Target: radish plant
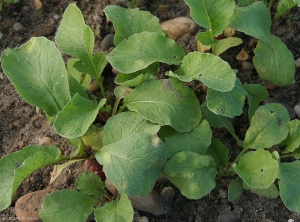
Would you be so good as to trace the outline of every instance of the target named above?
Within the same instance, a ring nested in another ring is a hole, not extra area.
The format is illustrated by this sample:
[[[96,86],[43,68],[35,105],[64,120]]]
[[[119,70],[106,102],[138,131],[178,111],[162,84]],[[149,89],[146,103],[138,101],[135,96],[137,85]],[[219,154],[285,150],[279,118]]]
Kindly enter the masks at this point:
[[[69,214],[68,221],[85,221],[93,212],[96,221],[133,221],[133,209],[128,196],[145,196],[151,192],[159,176],[164,174],[187,198],[198,199],[208,195],[216,185],[216,176],[228,181],[228,196],[230,201],[237,199],[244,189],[250,189],[260,195],[276,198],[279,194],[287,208],[300,213],[300,188],[299,170],[300,120],[291,121],[285,106],[274,103],[258,106],[268,95],[266,88],[258,84],[243,84],[236,76],[236,71],[218,55],[233,46],[241,44],[242,40],[235,37],[217,39],[228,26],[259,39],[255,49],[254,66],[261,78],[280,86],[291,84],[294,78],[295,68],[292,54],[279,38],[270,34],[271,18],[265,2],[240,1],[237,6],[233,0],[210,1],[185,0],[191,10],[191,15],[195,22],[208,30],[197,35],[198,42],[212,47],[212,53],[193,52],[186,54],[182,47],[166,36],[156,17],[147,12],[136,9],[126,9],[116,6],[107,6],[103,12],[115,26],[114,48],[107,56],[102,52],[94,53],[94,33],[84,22],[83,16],[75,4],[70,4],[65,12],[54,42],[42,37],[31,38],[28,42],[16,49],[6,49],[1,56],[3,70],[21,96],[29,103],[42,109],[60,136],[67,138],[75,149],[71,156],[63,156],[58,148],[53,146],[27,146],[20,151],[8,155],[0,160],[0,210],[6,209],[10,205],[12,196],[24,179],[34,171],[46,165],[62,163],[61,168],[77,161],[86,161],[85,171],[78,178],[76,184],[77,190],[63,190],[52,193],[45,197],[40,212],[40,218],[44,221],[57,221]],[[116,99],[115,104],[108,104],[101,76],[107,63],[120,72],[114,81],[118,84],[114,91]],[[212,128],[226,128],[241,148],[240,153],[229,161],[229,149],[217,138],[212,138]],[[250,126],[243,139],[238,137],[229,118],[237,118],[242,114],[246,96],[249,108],[248,115]],[[195,80],[200,81],[208,87],[206,99],[201,105],[194,91],[184,83]],[[156,79],[160,62],[177,66],[177,70],[166,71],[167,79]],[[98,99],[85,90],[93,78],[100,85],[101,95]],[[106,190],[104,180],[109,181],[117,190],[119,194],[111,194]],[[72,57],[65,64],[57,47]],[[95,123],[105,116],[105,125],[99,128]],[[287,3],[281,0],[277,10],[283,13],[279,6]],[[291,6],[285,6],[285,10],[297,4],[293,0]],[[292,161],[284,162],[286,157],[291,157]]]

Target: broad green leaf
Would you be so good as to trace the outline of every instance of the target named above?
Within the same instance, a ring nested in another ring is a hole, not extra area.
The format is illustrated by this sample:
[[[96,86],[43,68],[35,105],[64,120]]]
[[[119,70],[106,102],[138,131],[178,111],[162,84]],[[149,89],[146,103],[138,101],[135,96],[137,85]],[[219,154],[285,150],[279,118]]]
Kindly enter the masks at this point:
[[[189,151],[183,151],[178,153],[170,160],[166,164],[163,173],[163,175],[171,181],[181,192],[184,196],[190,199],[199,199],[210,193],[215,186],[215,179],[217,172],[215,164],[213,158],[207,155],[202,155]]]
[[[208,148],[211,143],[212,133],[209,123],[205,120],[202,120],[200,124],[195,128],[192,131],[184,133],[175,132],[175,133],[169,136],[165,137],[165,143],[167,148],[168,154],[168,158],[172,158],[175,154],[186,150],[194,152],[200,154],[205,154]]]
[[[277,188],[275,184],[273,182],[272,185],[270,187],[263,189],[255,189],[249,186],[245,183],[243,183],[244,190],[245,189],[249,190],[253,193],[257,194],[257,195],[265,197],[270,199],[274,199],[278,197],[279,193]]]
[[[258,108],[259,107],[259,103],[264,100],[268,97],[268,90],[263,86],[259,84],[247,84],[247,83],[243,85],[243,88],[247,91],[247,95],[249,107],[248,112],[248,118],[249,122],[250,122],[255,112]]]
[[[120,198],[116,200],[110,202],[101,207],[97,207],[94,211],[95,215],[95,220],[98,222],[103,222],[107,221],[116,222],[132,222],[133,220],[134,211],[132,207],[131,203],[127,195],[123,193],[121,193]]]
[[[28,177],[32,173],[36,170],[40,168],[51,164],[56,163],[64,159],[61,155],[60,150],[53,146],[47,146],[43,147],[37,146],[27,146],[20,151],[10,154],[4,157],[0,161],[0,178],[1,182],[0,185],[0,210],[4,210],[10,205],[12,196],[24,179]]]
[[[290,118],[288,112],[284,106],[280,104],[276,103],[270,103],[259,107],[252,118],[250,126],[247,131],[245,136],[244,143],[244,147],[247,148],[259,149],[260,148],[268,148],[281,142],[287,137],[289,130],[289,126]]]
[[[77,93],[57,116],[54,122],[54,126],[58,134],[62,136],[67,138],[72,139],[79,137],[85,134],[90,126],[95,120],[99,110],[105,103],[107,99],[102,99],[98,104],[81,96]]]
[[[76,184],[75,184],[78,190],[82,193],[90,196],[93,198],[100,198],[106,193],[105,188],[105,184],[98,175],[91,171],[87,171],[82,173],[77,177]]]
[[[186,4],[190,7],[191,11],[191,16],[195,21],[199,25],[212,31],[212,37],[220,35],[227,26],[228,26],[230,18],[234,12],[235,2],[232,0],[185,0]]]
[[[229,37],[224,39],[216,41],[213,45],[212,43],[212,53],[217,56],[224,52],[228,49],[232,47],[233,47],[237,46],[243,43],[242,39],[235,37]]]
[[[20,47],[15,49],[6,49],[1,56],[1,61],[4,72],[13,83],[16,89],[23,99],[32,105],[44,109],[48,116],[55,116],[58,112],[62,110],[65,105],[70,99],[70,95],[68,83],[68,78],[64,63],[60,53],[55,46],[55,44],[43,37],[34,38],[34,37]]]
[[[236,200],[242,195],[243,191],[243,185],[242,187],[243,182],[241,178],[239,177],[235,180],[231,180],[228,188],[228,199],[230,202],[234,202]]]
[[[84,19],[78,7],[74,4],[70,4],[65,11],[55,39],[56,44],[58,45],[61,50],[72,56],[76,57],[80,59],[80,61],[78,61],[73,65],[80,71],[89,74],[97,79],[99,79],[102,72],[106,64],[106,61],[104,53],[100,52],[95,55],[93,54],[94,42],[94,34],[90,27],[85,24]]]
[[[230,19],[230,23],[229,26],[239,31],[246,33],[246,34],[254,37],[267,43],[271,42],[270,41],[270,34],[271,20],[270,13],[266,6],[263,2],[255,2],[249,6],[243,7],[236,6],[235,11],[233,15]]]
[[[213,34],[211,30],[204,32],[199,32],[201,33],[197,34],[196,39],[202,44],[208,46],[212,45],[216,40],[215,39],[213,36]]]
[[[39,212],[39,216],[43,222],[55,222],[59,221],[70,222],[83,222],[87,221],[88,216],[93,212],[93,207],[95,203],[93,199],[86,195],[75,190],[62,190],[55,192],[48,195],[44,198],[41,208]]]
[[[207,150],[207,154],[211,156],[214,160],[216,164],[216,166],[226,166],[229,159],[229,150],[219,139],[213,138],[211,142],[211,144]]]
[[[172,79],[156,80],[146,82],[136,88],[128,95],[124,98],[124,103],[129,110],[137,112],[145,119],[161,125],[169,125],[179,132],[187,132],[198,126],[202,116],[199,102],[193,90],[188,87],[183,83],[176,79],[170,78]]]
[[[90,125],[90,126],[86,132],[81,138],[85,145],[90,147],[94,150],[100,150],[103,146],[103,139],[104,135],[103,131],[103,127],[99,128],[93,125]]]
[[[152,190],[157,179],[163,170],[166,160],[166,149],[164,143],[155,135],[153,136],[146,133],[137,133],[119,141],[105,146],[96,154],[96,158],[101,165],[102,163],[105,174],[111,183],[113,183],[120,192],[124,192],[130,195],[134,195],[143,196],[148,194]]]
[[[180,80],[185,82],[189,82],[193,80],[197,80],[201,81],[210,88],[219,91],[226,92],[232,90],[235,84],[236,79],[236,75],[232,70],[229,64],[217,56],[207,53],[191,52],[183,59],[179,69],[174,72],[170,72],[166,73],[167,75],[178,78]]]
[[[120,42],[121,42],[134,34],[140,33],[144,31],[153,32],[160,34],[165,37],[165,34],[159,23],[159,19],[147,11],[143,11],[137,8],[135,9],[126,9],[118,6],[110,5],[104,9],[105,14],[114,25],[115,31],[116,31],[114,39],[114,43],[116,47]]]
[[[201,110],[203,114],[205,119],[208,121],[211,126],[218,128],[225,128],[230,131],[233,132],[234,132],[234,130],[233,126],[231,122],[227,117],[219,115],[217,115],[208,109],[207,105],[207,101],[204,101],[201,105]]]
[[[299,187],[300,181],[299,173],[300,171],[300,161],[296,160],[298,161],[287,163],[280,163],[279,166],[279,171],[278,175],[279,183],[280,196],[283,202],[287,208],[293,211],[300,212],[300,185]]]
[[[125,74],[121,73],[116,77],[115,82],[116,84],[131,87],[135,87],[141,84],[141,83],[150,81],[156,79],[153,75],[157,72],[159,63],[154,63],[145,69],[129,74]]]
[[[253,0],[238,0],[238,5],[242,7],[247,6],[253,3],[255,1]]]
[[[103,143],[105,146],[109,144],[118,142],[124,139],[129,138],[135,134],[142,133],[146,133],[150,135],[154,135],[159,131],[160,127],[160,126],[152,123],[144,119],[138,114],[134,112],[123,112],[113,116],[109,118],[105,126],[104,125],[104,130]]]
[[[135,87],[139,85],[144,82],[148,82],[149,81],[157,79],[152,75],[145,73],[147,74],[132,73],[134,74],[118,74],[118,75],[115,80],[115,83],[119,85],[122,85],[130,87]]]
[[[236,79],[234,88],[231,91],[227,92],[222,92],[214,90],[209,88],[207,92],[207,106],[209,110],[218,115],[222,115],[231,118],[241,115],[243,111],[244,101],[245,101],[245,97],[247,93],[243,88],[243,87],[239,79]]]
[[[255,55],[253,59],[254,66],[258,73],[261,78],[268,81],[273,83],[279,86],[287,85],[292,83],[294,79],[295,69],[294,60],[293,56],[291,52],[282,41],[278,37],[271,35],[270,38],[270,43],[266,43],[259,40],[257,46],[254,51]]]
[[[292,120],[289,124],[289,133],[287,137],[280,145],[281,146],[286,146],[284,149],[283,153],[287,153],[295,151],[296,149],[300,147],[300,120],[296,119],[297,120]]]
[[[68,76],[69,88],[71,97],[72,97],[77,93],[81,96],[87,99],[89,98],[89,97],[87,93],[84,89],[77,81],[73,76],[69,75]]]
[[[296,1],[294,0],[279,0],[277,8],[277,11],[274,17],[274,20],[276,20],[286,12],[290,9],[297,5]]]
[[[133,35],[126,40],[122,42],[115,48],[106,57],[110,64],[117,70],[123,73],[127,74],[135,72],[146,68],[150,65],[156,62],[162,62],[164,63],[178,65],[182,59],[185,55],[184,49],[174,41],[157,33],[144,32]]]
[[[278,169],[278,165],[276,160],[272,158],[272,156],[269,152],[262,149],[257,149],[259,150],[249,152],[245,154],[239,159],[238,164],[232,165],[237,173],[244,181],[248,185],[253,188],[260,189],[267,188],[271,186],[271,185],[277,177]]]

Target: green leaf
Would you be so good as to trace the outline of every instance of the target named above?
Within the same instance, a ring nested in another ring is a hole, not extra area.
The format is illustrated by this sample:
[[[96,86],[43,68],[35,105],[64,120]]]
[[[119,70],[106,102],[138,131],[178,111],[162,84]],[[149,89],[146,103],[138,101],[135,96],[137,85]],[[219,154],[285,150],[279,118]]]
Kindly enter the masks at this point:
[[[104,9],[104,11],[109,20],[113,23],[116,32],[115,34],[114,41],[115,47],[121,42],[134,34],[140,33],[144,31],[153,32],[157,33],[165,37],[165,34],[159,23],[159,19],[148,12],[142,11],[138,8],[134,9],[126,9],[118,6],[110,5]]]
[[[152,190],[157,179],[163,169],[166,159],[166,149],[164,143],[155,135],[153,136],[146,133],[136,133],[117,142],[105,146],[95,155],[98,162],[103,165],[103,169],[110,182],[114,184],[119,191],[124,192],[130,195],[136,195],[143,196],[148,194]]]
[[[116,76],[115,82],[116,84],[131,87],[135,87],[143,83],[144,82],[146,82],[157,79],[152,75],[145,73],[147,74],[132,73],[134,74],[118,74],[117,78]]]
[[[207,154],[211,156],[214,160],[217,166],[227,166],[227,163],[229,159],[229,150],[219,139],[213,138],[211,142],[211,144],[207,150]]]
[[[246,33],[246,34],[254,37],[267,43],[271,42],[270,41],[270,34],[271,20],[270,13],[266,6],[263,2],[255,2],[249,6],[243,7],[236,6],[235,11],[233,15],[230,19],[230,23],[229,26],[239,31]]]
[[[253,3],[255,1],[253,0],[238,0],[238,5],[241,7],[247,6]]]
[[[59,48],[68,54],[75,57],[81,59],[73,65],[80,71],[89,74],[97,79],[99,79],[102,72],[106,64],[105,53],[100,52],[93,56],[94,40],[94,34],[90,27],[85,24],[84,19],[78,7],[74,4],[70,4],[65,11],[55,39],[55,41]]]
[[[255,55],[253,59],[254,66],[258,73],[261,78],[268,81],[273,83],[279,86],[284,86],[292,83],[294,79],[295,69],[294,60],[293,56],[291,52],[281,40],[281,39],[275,36],[271,35],[270,38],[270,43],[266,43],[259,40],[257,46],[254,50]]]
[[[54,126],[58,134],[64,137],[72,139],[79,137],[85,134],[90,126],[94,121],[97,115],[99,110],[105,103],[107,99],[102,99],[98,104],[81,96],[77,93],[57,116],[54,122]]]
[[[247,91],[248,103],[249,104],[248,115],[249,122],[250,122],[255,112],[258,108],[259,107],[259,103],[264,100],[268,97],[268,90],[263,86],[259,84],[247,84],[247,83],[243,85],[243,88]]]
[[[159,63],[154,63],[145,69],[129,74],[125,74],[121,73],[116,77],[115,82],[116,84],[131,87],[135,87],[141,84],[141,83],[150,81],[156,79],[153,75],[157,72]]]
[[[199,102],[193,90],[188,87],[183,83],[176,79],[171,78],[167,80],[155,80],[148,82],[146,82],[136,88],[124,98],[124,103],[129,110],[137,112],[145,119],[161,125],[169,125],[179,132],[187,132],[198,126],[202,116]]]
[[[71,222],[83,222],[87,221],[88,216],[93,212],[93,207],[95,203],[93,199],[90,197],[75,190],[61,190],[47,195],[44,199],[40,210],[39,215],[43,222],[55,222],[60,221]]]
[[[295,119],[297,120],[292,120],[289,124],[289,133],[287,137],[280,145],[281,146],[286,146],[284,149],[283,153],[287,153],[295,151],[300,145],[300,120]]]
[[[245,96],[247,93],[243,88],[241,83],[239,79],[237,77],[234,88],[231,91],[227,92],[220,92],[209,88],[207,94],[207,106],[209,110],[218,115],[221,115],[226,116],[230,118],[241,115],[243,112],[243,108],[244,104]]]
[[[1,61],[4,72],[13,83],[16,89],[23,99],[32,105],[44,109],[48,116],[55,116],[58,112],[62,110],[65,105],[70,99],[70,95],[67,74],[63,60],[60,53],[55,46],[55,44],[43,37],[34,38],[34,37],[20,47],[15,49],[6,49],[1,56]]]
[[[179,69],[174,72],[170,72],[166,73],[167,75],[178,78],[180,80],[185,82],[189,82],[193,80],[197,80],[201,81],[210,88],[219,91],[226,92],[232,90],[234,86],[236,80],[236,76],[227,62],[226,62],[217,56],[206,53],[192,52],[185,56]]]
[[[105,126],[104,125],[104,130],[103,143],[105,146],[109,144],[118,142],[124,139],[132,137],[135,134],[142,133],[146,133],[151,135],[155,135],[159,130],[160,126],[152,123],[144,119],[138,114],[134,112],[123,112],[113,116],[109,118]]]
[[[211,45],[216,41],[211,30],[204,32],[199,32],[201,33],[197,34],[196,38],[198,41],[204,45],[209,46]]]
[[[68,139],[68,144],[72,146],[74,149],[70,155],[70,157],[86,157],[87,153],[86,155],[85,148],[86,148],[85,144],[84,144],[82,139],[79,137],[78,137],[74,139]]]
[[[91,124],[87,131],[81,138],[85,145],[90,147],[94,150],[100,150],[103,146],[103,139],[104,135],[103,131],[103,127],[99,128]]]
[[[242,39],[235,37],[229,37],[224,39],[216,41],[213,45],[212,43],[212,53],[217,56],[224,52],[228,49],[232,47],[233,47],[237,46],[243,43]]]
[[[186,150],[194,152],[200,154],[205,154],[208,148],[211,143],[212,133],[209,123],[205,120],[203,120],[198,126],[191,131],[190,132],[182,133],[176,132],[169,136],[165,136],[165,141],[168,153],[168,158],[172,158],[175,154]]]
[[[197,24],[212,31],[212,37],[220,35],[227,26],[228,26],[230,18],[234,12],[235,2],[231,0],[185,0],[186,4],[190,7],[191,11],[190,13],[192,18],[194,19]]]
[[[144,32],[133,35],[126,40],[122,42],[115,48],[111,52],[106,58],[113,67],[123,73],[127,74],[135,72],[146,68],[150,65],[156,62],[162,62],[164,63],[178,65],[182,59],[185,55],[184,49],[174,41],[157,33]]]
[[[105,206],[95,208],[95,220],[98,222],[110,221],[119,222],[132,222],[134,213],[131,203],[127,195],[123,193],[121,193],[120,198],[117,200],[112,201],[104,205]]]
[[[76,184],[75,184],[78,190],[82,193],[90,196],[93,198],[100,198],[106,193],[105,188],[105,184],[98,175],[91,171],[87,171],[82,173],[77,177]]]
[[[189,151],[183,151],[178,153],[170,160],[166,164],[163,173],[163,175],[171,181],[181,192],[184,196],[190,199],[199,199],[210,193],[215,186],[215,179],[217,172],[215,164],[213,158],[207,155],[202,155]]]
[[[259,149],[260,148],[268,148],[281,142],[287,137],[289,130],[289,126],[290,118],[288,112],[284,106],[280,104],[276,103],[270,103],[259,107],[252,118],[250,126],[247,131],[245,136],[244,143],[244,147],[247,148]]]
[[[252,193],[256,193],[257,195],[265,197],[269,199],[276,199],[278,197],[279,193],[277,188],[275,184],[273,182],[272,185],[270,187],[263,189],[256,189],[252,188],[245,183],[243,183],[244,190],[245,189],[250,189]]]
[[[225,128],[230,131],[233,132],[234,132],[234,130],[233,126],[231,122],[227,117],[223,116],[217,115],[208,109],[207,105],[207,101],[204,101],[201,105],[201,110],[203,114],[205,119],[208,121],[211,126],[218,128]]]
[[[279,0],[277,8],[277,11],[274,17],[274,20],[276,20],[286,12],[290,9],[297,5],[296,1],[294,0]]]
[[[74,67],[76,62],[81,61],[77,58],[72,58],[67,61],[67,71],[69,75],[70,75],[75,78],[77,82],[86,90],[87,88],[90,84],[92,80],[92,76],[83,74],[80,72]]]
[[[77,81],[73,76],[69,75],[68,74],[69,88],[71,97],[72,97],[77,93],[81,96],[87,99],[89,98],[88,94],[87,93],[84,89]]]
[[[10,154],[4,157],[0,161],[0,181],[1,179],[0,188],[0,210],[4,210],[10,205],[12,196],[24,179],[36,170],[40,168],[51,164],[56,163],[64,159],[61,155],[60,150],[53,146],[47,146],[43,147],[37,146],[27,146],[20,151]]]
[[[230,202],[234,202],[236,200],[242,195],[243,191],[243,185],[242,187],[243,182],[239,176],[236,180],[232,180],[231,179],[230,184],[228,188],[228,199]]]
[[[271,186],[271,185],[277,177],[278,169],[278,165],[276,160],[272,158],[272,156],[269,152],[262,149],[257,149],[259,150],[249,152],[245,154],[239,159],[238,164],[233,166],[238,175],[243,179],[246,184],[253,188],[260,189],[267,188]]]
[[[298,161],[287,163],[280,163],[279,166],[279,171],[278,175],[279,183],[280,196],[283,202],[287,208],[293,211],[300,212],[300,185],[299,187],[300,181],[299,173],[300,169],[300,161],[296,160]]]

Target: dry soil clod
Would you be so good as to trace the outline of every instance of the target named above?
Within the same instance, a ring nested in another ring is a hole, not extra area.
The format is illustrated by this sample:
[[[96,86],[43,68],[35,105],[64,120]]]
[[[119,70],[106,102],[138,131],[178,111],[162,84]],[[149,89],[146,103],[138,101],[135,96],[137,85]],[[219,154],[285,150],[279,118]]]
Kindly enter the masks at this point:
[[[163,30],[167,31],[168,35],[168,37],[174,40],[175,40],[179,37],[184,34],[192,33],[196,31],[197,26],[195,22],[191,19],[187,17],[180,17],[165,21],[161,23],[161,26]]]

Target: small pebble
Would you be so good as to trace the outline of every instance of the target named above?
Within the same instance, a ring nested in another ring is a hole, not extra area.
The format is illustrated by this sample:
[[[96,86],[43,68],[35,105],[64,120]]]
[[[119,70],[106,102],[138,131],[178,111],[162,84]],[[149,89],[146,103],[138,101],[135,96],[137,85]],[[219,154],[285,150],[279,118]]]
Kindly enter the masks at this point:
[[[31,34],[31,38],[32,37],[47,36],[52,35],[56,30],[54,26],[45,26],[47,27],[43,27],[40,29]]]
[[[265,85],[267,89],[271,91],[275,89],[276,87],[273,83],[265,81]]]
[[[294,222],[294,220],[293,219],[289,219],[288,222]]]
[[[38,142],[38,143],[40,146],[49,145],[53,144],[53,142],[52,138],[48,137],[39,137],[37,138]]]
[[[175,192],[173,188],[169,186],[168,187],[164,187],[160,193],[160,195],[164,197],[164,198],[167,202],[171,202],[173,199],[175,195]]]
[[[26,12],[30,11],[30,7],[28,6],[23,6],[22,10]]]
[[[60,16],[56,14],[54,14],[53,17],[55,20],[59,20],[60,18]]]
[[[247,51],[244,49],[242,49],[236,57],[237,60],[240,61],[245,61],[249,59],[249,55]]]
[[[55,20],[52,18],[50,18],[48,22],[50,26],[51,25],[54,25],[55,24]]]
[[[136,221],[139,222],[149,222],[149,219],[145,216],[140,217],[136,218]]]
[[[12,126],[16,128],[20,126],[20,120],[17,120],[13,122],[12,125]]]
[[[27,31],[27,28],[23,26],[20,22],[18,22],[13,25],[13,29],[18,32],[23,32]]]
[[[219,198],[224,199],[228,198],[227,197],[227,191],[222,189],[220,189],[219,192]]]
[[[24,141],[20,141],[19,144],[19,148],[23,148],[25,146],[25,142]]]
[[[96,81],[92,81],[88,87],[87,90],[88,91],[92,93],[93,93],[99,90],[100,88],[97,82]]]
[[[114,47],[114,34],[109,34],[105,36],[102,41],[100,45],[100,49],[101,51],[105,51],[112,47]]]
[[[296,104],[298,105],[295,105],[294,110],[298,118],[300,118],[300,104]]]
[[[242,68],[245,70],[253,70],[253,64],[251,62],[247,61],[243,61],[242,64]]]
[[[295,61],[295,66],[296,68],[300,68],[300,58],[296,60]]]

